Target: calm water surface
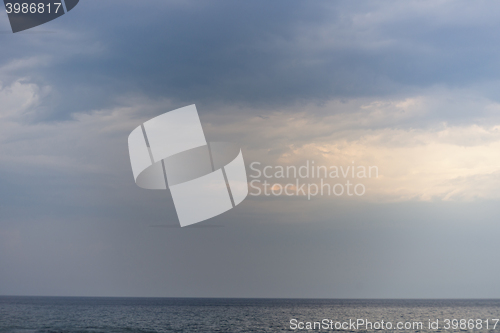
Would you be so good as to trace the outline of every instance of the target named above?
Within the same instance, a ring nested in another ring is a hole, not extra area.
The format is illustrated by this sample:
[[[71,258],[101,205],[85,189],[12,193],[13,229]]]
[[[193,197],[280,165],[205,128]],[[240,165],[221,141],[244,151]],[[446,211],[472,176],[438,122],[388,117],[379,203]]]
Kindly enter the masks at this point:
[[[399,322],[423,322],[422,328],[404,330],[370,329],[365,327],[343,330],[317,329],[309,332],[326,332],[330,331],[349,332],[384,331],[401,332],[500,332],[500,324],[493,330],[494,320],[500,318],[500,300],[331,300],[311,299],[307,300],[277,299],[204,299],[142,298],[78,298],[56,297],[0,297],[0,332],[31,333],[56,333],[145,332],[307,332],[307,330],[291,329],[290,319],[297,319],[297,324],[325,320],[341,323],[363,319],[374,323],[390,322],[394,325]],[[474,319],[474,329],[444,329],[446,319]],[[438,330],[428,328],[429,319],[433,321],[440,320]],[[477,327],[478,318],[483,323],[482,328]],[[489,330],[485,327],[488,318]]]

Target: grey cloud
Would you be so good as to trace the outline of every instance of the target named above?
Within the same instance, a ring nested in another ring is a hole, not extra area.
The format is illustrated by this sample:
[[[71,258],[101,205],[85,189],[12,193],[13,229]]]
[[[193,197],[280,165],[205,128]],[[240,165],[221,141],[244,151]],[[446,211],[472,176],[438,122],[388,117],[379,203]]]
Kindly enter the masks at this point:
[[[354,6],[346,1],[333,4],[329,2],[241,2],[219,1],[209,3],[148,1],[147,5],[139,6],[132,2],[81,3],[80,8],[50,25],[58,33],[49,35],[24,35],[14,39],[10,36],[1,36],[10,45],[0,61],[6,63],[14,58],[34,52],[53,58],[49,64],[16,71],[17,76],[29,73],[31,81],[56,87],[60,98],[52,105],[54,119],[115,103],[118,96],[130,93],[171,99],[176,106],[194,103],[206,105],[203,109],[213,109],[220,104],[238,104],[263,109],[306,102],[318,103],[335,98],[343,98],[408,95],[439,85],[458,88],[497,80],[498,68],[496,22],[486,13],[490,8],[483,4],[471,14],[462,2],[433,5],[425,1],[419,11],[418,2],[403,6],[394,2],[360,2]],[[448,11],[456,15],[450,19]]]
[[[298,145],[335,135],[356,136],[359,129],[432,126],[440,122],[492,121],[498,116],[476,108],[497,100],[498,75],[496,3],[477,3],[472,11],[463,1],[439,3],[432,1],[399,2],[221,1],[211,2],[106,0],[81,2],[71,13],[36,30],[55,33],[0,34],[3,49],[0,58],[0,80],[4,89],[16,82],[31,83],[46,93],[32,107],[2,109],[0,131],[0,267],[0,294],[104,295],[117,296],[432,297],[495,297],[497,271],[491,254],[498,253],[496,218],[499,212],[497,202],[371,204],[250,198],[234,210],[207,222],[220,228],[152,228],[148,226],[178,224],[176,214],[168,192],[143,191],[134,184],[127,155],[126,138],[131,130],[152,116],[196,102],[209,141],[239,141],[249,152],[249,158],[263,158],[273,163],[290,142]],[[397,118],[398,110],[389,109],[381,121],[365,121],[370,112],[360,110],[365,103],[423,95],[432,99],[434,93],[441,99],[428,107],[429,113]],[[275,110],[292,117],[303,112],[312,114],[308,129],[273,126]],[[320,126],[329,114],[359,112],[359,120],[337,127]],[[447,103],[466,91],[472,103],[463,102]],[[306,106],[339,101],[331,110]],[[464,247],[471,239],[482,246],[469,251]],[[463,273],[462,267],[470,265],[477,269]],[[251,122],[258,116],[267,126]]]

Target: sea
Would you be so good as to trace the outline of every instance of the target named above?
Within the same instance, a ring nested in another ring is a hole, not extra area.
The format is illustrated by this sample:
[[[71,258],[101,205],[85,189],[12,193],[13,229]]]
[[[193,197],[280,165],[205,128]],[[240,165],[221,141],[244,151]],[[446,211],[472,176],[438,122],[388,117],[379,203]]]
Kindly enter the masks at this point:
[[[441,332],[500,332],[500,324],[496,325],[500,316],[500,300],[489,299],[481,300],[409,300],[315,299],[223,299],[201,298],[102,298],[80,297],[26,297],[0,296],[0,332],[27,333],[111,333],[125,332],[129,333],[178,332]]]

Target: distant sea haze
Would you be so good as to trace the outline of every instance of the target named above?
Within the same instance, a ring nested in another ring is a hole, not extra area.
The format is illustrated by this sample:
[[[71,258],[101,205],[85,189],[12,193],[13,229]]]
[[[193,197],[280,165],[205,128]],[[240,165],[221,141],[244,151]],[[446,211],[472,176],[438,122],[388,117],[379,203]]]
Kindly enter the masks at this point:
[[[311,331],[326,332],[331,331],[378,332],[436,332],[451,331],[500,332],[500,325],[494,326],[500,316],[500,300],[355,300],[301,299],[240,299],[176,298],[96,298],[74,297],[25,297],[4,296],[0,298],[0,333],[9,332],[23,333],[34,332],[44,333],[55,332],[65,333],[146,332],[284,332]]]

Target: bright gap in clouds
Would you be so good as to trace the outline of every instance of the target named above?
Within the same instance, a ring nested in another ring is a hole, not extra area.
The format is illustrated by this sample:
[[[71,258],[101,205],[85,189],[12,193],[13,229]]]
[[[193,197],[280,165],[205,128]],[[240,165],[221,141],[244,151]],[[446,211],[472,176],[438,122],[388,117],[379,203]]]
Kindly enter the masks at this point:
[[[275,110],[255,109],[250,112],[240,112],[228,120],[216,113],[207,113],[202,118],[206,132],[226,141],[239,141],[245,144],[247,162],[256,161],[269,165],[304,165],[307,160],[326,166],[348,166],[352,164],[378,167],[380,177],[366,180],[367,192],[363,199],[372,201],[439,200],[469,201],[476,199],[497,199],[500,170],[500,120],[493,114],[500,106],[494,102],[477,98],[461,97],[459,92],[449,91],[445,96],[423,95],[398,99],[369,99],[333,100],[320,106],[311,104]],[[51,88],[19,80],[9,86],[3,86],[0,91],[0,104],[5,106],[0,130],[2,140],[1,149],[4,168],[56,168],[71,171],[112,173],[100,158],[109,154],[112,144],[119,145],[118,138],[126,137],[131,128],[144,119],[144,110],[159,113],[171,107],[168,101],[156,101],[145,98],[124,98],[116,108],[91,111],[87,114],[74,114],[71,120],[66,121],[39,123],[30,122],[31,116],[50,96]],[[480,110],[481,116],[470,123],[449,124],[441,120],[427,117],[434,109],[453,108],[458,104],[465,104],[468,108]],[[232,106],[223,106],[220,114],[224,115]],[[127,172],[127,165],[121,165],[123,175]],[[259,113],[268,115],[264,117],[251,116]]]

